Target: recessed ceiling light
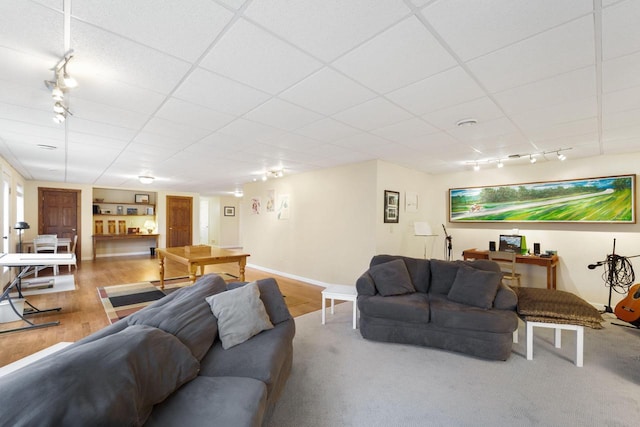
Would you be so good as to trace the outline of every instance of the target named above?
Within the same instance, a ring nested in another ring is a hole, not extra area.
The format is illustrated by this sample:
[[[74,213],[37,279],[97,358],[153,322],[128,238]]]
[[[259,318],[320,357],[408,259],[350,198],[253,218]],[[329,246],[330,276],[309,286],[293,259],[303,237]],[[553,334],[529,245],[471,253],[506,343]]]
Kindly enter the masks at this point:
[[[456,125],[459,127],[468,126],[473,126],[477,124],[478,122],[478,120],[473,118],[465,118],[467,119],[462,119],[457,122],[456,121]]]
[[[138,176],[139,181],[143,184],[149,184],[153,183],[155,178],[150,176]]]

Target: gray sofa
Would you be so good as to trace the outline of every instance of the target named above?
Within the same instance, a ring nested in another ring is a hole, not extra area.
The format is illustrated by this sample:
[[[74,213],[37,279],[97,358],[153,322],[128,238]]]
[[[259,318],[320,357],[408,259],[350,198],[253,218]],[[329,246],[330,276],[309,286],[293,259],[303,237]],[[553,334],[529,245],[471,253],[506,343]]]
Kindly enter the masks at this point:
[[[364,338],[379,341],[429,346],[495,360],[505,360],[510,356],[512,345],[512,333],[519,327],[516,311],[517,297],[513,290],[502,283],[500,269],[496,263],[487,260],[467,261],[448,261],[418,259],[388,255],[377,255],[371,260],[370,267],[357,281],[358,305],[360,312],[360,331]]]
[[[259,426],[267,419],[282,391],[291,370],[295,325],[274,279],[264,279],[246,286],[242,283],[227,284],[218,275],[204,275],[194,285],[176,291],[141,310],[75,343],[61,351],[5,376],[0,383],[1,424],[15,426],[83,426],[87,425],[102,426]],[[240,291],[245,294],[249,289],[254,293],[253,298],[262,302],[262,314],[273,326],[228,349],[223,349],[222,317],[216,318],[206,297],[223,294],[233,300]]]

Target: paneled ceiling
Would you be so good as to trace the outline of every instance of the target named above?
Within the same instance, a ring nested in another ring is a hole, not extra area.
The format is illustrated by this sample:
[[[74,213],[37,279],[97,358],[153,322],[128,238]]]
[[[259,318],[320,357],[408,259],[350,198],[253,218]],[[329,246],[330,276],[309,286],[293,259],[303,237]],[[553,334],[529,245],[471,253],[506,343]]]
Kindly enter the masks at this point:
[[[157,177],[152,187],[210,195],[230,193],[268,171],[283,168],[289,174],[374,159],[379,159],[433,174],[466,170],[477,160],[482,167],[495,167],[499,158],[507,166],[530,161],[528,155],[536,153],[538,161],[557,162],[556,151],[563,148],[568,159],[640,151],[640,1],[588,0],[246,0],[109,0],[0,1],[0,154],[27,179],[109,186],[139,187],[138,175]],[[79,81],[79,87],[68,92],[65,99],[72,114],[62,125],[53,122],[51,91],[44,86],[68,45],[74,52],[66,70]],[[459,126],[455,123],[470,118],[477,120],[476,126]],[[65,27],[65,3],[70,19]]]

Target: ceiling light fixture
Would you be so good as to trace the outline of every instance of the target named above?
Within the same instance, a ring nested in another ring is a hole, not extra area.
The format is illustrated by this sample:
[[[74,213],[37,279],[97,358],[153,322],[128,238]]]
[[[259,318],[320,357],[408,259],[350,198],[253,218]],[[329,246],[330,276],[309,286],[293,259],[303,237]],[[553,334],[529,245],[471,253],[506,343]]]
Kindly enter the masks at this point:
[[[466,118],[458,121],[456,124],[459,127],[467,127],[476,125],[478,122],[478,120],[473,118]]]
[[[502,158],[489,158],[478,160],[465,161],[464,164],[469,166],[473,166],[473,169],[477,171],[481,164],[491,164],[496,163],[498,168],[502,168],[504,166],[506,159],[510,161],[515,160],[523,159],[528,157],[530,163],[533,164],[537,162],[537,157],[541,156],[545,160],[551,160],[546,157],[547,154],[555,154],[558,160],[565,161],[567,158],[563,152],[573,149],[570,147],[566,148],[563,148],[540,152],[534,153],[512,154]]]
[[[151,184],[154,182],[155,178],[150,176],[138,176],[140,183],[145,184]]]
[[[503,165],[502,160],[498,160],[497,166],[498,168],[502,168],[504,167],[504,163]]]
[[[557,158],[561,161],[562,161],[566,160],[566,156],[559,151],[556,152]]]
[[[537,162],[537,160],[533,155],[529,155],[529,160],[531,164],[533,164]]]
[[[480,170],[480,167],[478,162],[477,161],[473,167],[473,170],[477,172],[478,171]]]
[[[76,79],[69,75],[66,66],[73,57],[71,48],[58,62],[52,69],[54,75],[52,80],[45,80],[44,83],[47,88],[51,90],[51,95],[54,101],[54,109],[55,115],[53,120],[57,123],[63,123],[67,117],[67,115],[72,115],[67,105],[63,103],[65,97],[65,93],[70,89],[77,87],[78,83]]]
[[[243,193],[242,190],[235,190],[234,195],[236,198],[240,198],[243,197]]]

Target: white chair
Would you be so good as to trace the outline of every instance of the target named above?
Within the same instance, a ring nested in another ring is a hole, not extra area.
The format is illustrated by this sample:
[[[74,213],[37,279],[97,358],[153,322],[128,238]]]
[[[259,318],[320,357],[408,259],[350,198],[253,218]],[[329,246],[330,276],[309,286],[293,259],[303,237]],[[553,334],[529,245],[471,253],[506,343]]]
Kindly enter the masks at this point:
[[[78,238],[78,236],[76,235],[74,235],[69,253],[74,254],[75,254],[76,250],[76,246]],[[74,257],[73,263],[68,265],[69,272],[71,272],[71,269],[72,265],[76,267],[77,270],[77,267],[76,260]]]
[[[515,252],[505,251],[489,251],[489,259],[499,264],[503,275],[503,279],[509,280],[513,287],[517,281],[517,286],[520,286],[520,279],[521,275],[518,273],[516,273],[516,259],[517,255]]]
[[[57,253],[57,248],[58,244],[57,240],[57,236],[53,235],[38,235],[33,241],[34,253]],[[58,275],[58,266],[54,264],[53,269],[54,275]],[[38,277],[38,268],[35,271],[35,277]]]

